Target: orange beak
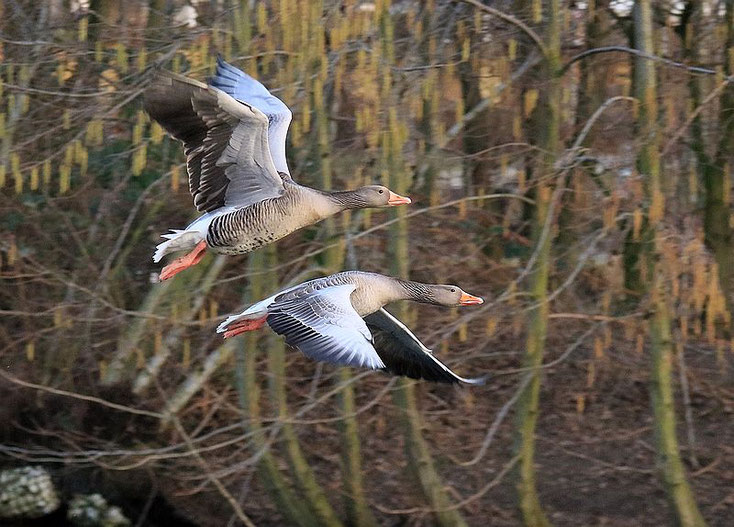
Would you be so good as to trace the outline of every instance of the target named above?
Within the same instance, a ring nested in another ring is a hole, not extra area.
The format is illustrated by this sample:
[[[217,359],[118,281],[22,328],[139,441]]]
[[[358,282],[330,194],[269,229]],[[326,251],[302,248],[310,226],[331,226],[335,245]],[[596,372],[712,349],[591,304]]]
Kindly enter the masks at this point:
[[[483,303],[485,301],[480,297],[474,296],[470,294],[463,292],[460,298],[460,305],[478,305]]]
[[[397,194],[391,191],[389,191],[388,205],[393,206],[401,205],[406,204],[410,204],[412,200],[408,197],[404,197]]]

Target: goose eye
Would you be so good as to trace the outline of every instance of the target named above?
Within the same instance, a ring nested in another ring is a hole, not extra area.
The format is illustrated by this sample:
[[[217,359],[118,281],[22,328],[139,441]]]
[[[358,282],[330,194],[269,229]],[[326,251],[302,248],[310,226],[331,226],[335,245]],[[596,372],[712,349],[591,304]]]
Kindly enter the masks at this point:
[[[455,288],[451,288],[450,291],[450,292],[455,293],[456,291],[456,289]]]
[[[384,192],[385,191],[381,189],[379,190],[378,191],[379,194],[383,194]]]

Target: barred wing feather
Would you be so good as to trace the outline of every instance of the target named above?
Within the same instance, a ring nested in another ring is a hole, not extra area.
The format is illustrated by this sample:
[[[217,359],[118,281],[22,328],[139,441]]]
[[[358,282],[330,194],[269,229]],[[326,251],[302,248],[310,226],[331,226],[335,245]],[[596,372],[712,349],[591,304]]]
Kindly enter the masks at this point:
[[[342,365],[381,369],[386,367],[371,344],[372,336],[365,323],[352,306],[350,296],[355,289],[354,284],[330,286],[303,296],[275,302],[269,306],[268,324],[277,334],[284,335],[288,344],[297,348],[312,359]]]
[[[268,198],[280,196],[284,191],[283,182],[273,163],[268,142],[268,119],[258,108],[236,100],[221,90],[175,73],[159,71],[144,95],[145,110],[174,137],[184,143],[190,189],[196,208],[201,212],[209,212],[225,206],[244,207]]]

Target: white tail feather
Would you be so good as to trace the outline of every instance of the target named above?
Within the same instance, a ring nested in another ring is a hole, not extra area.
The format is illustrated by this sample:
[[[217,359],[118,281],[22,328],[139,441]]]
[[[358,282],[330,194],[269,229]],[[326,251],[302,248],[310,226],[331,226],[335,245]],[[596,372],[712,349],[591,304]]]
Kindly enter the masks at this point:
[[[186,232],[185,230],[173,229],[170,230],[173,232],[161,235],[162,238],[169,239],[169,240],[175,238],[180,234]]]
[[[156,250],[153,256],[153,261],[157,263],[167,254],[174,252],[193,249],[204,238],[201,232],[197,230],[174,230],[172,232],[161,236],[168,240],[157,245]]]

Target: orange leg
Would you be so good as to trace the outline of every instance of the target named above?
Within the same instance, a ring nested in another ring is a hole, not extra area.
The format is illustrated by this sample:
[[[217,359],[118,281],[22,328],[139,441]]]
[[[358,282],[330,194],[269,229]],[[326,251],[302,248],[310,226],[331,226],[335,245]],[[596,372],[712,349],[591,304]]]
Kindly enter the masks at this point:
[[[178,273],[198,263],[204,256],[207,246],[206,241],[200,241],[192,251],[184,256],[177,259],[169,265],[165,266],[161,272],[159,277],[161,281],[169,279]]]
[[[259,329],[264,325],[267,319],[267,315],[259,319],[248,319],[241,321],[235,322],[229,325],[227,330],[224,334],[224,339],[229,338],[245,332]]]

